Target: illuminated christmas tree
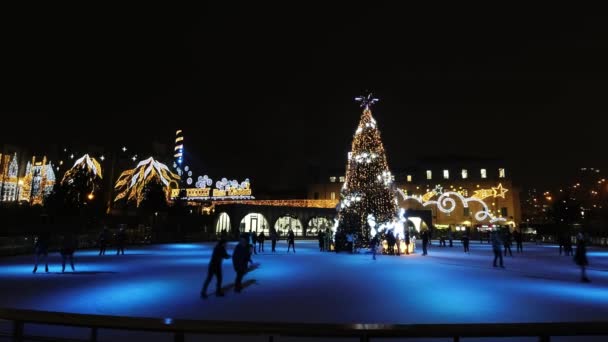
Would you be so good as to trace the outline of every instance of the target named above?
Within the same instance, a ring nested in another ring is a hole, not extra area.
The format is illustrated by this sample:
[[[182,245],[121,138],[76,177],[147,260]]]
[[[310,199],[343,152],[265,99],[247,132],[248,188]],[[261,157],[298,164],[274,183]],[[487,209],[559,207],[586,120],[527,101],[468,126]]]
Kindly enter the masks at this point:
[[[397,207],[395,195],[393,188],[393,177],[389,169],[384,149],[376,121],[373,117],[370,107],[378,100],[369,95],[365,97],[357,97],[356,100],[361,102],[363,112],[352,142],[352,149],[348,156],[345,182],[341,192],[342,200],[340,204],[338,232],[343,234],[350,233],[355,233],[359,235],[358,244],[366,247],[372,234],[367,222],[370,214],[378,225],[389,224],[397,217]]]

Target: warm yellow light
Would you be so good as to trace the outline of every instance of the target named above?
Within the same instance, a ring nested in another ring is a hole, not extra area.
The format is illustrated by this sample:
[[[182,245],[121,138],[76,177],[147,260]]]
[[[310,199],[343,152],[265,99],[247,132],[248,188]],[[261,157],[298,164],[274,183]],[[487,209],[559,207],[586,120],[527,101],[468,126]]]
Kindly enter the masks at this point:
[[[88,194],[87,198],[90,200],[93,200],[94,198],[94,197],[93,193],[89,193],[91,194]]]
[[[21,187],[24,183],[23,180],[19,179],[21,180],[18,180],[19,187],[20,185]]]
[[[547,196],[546,198],[549,202],[550,200],[551,202],[552,198],[551,196]]]

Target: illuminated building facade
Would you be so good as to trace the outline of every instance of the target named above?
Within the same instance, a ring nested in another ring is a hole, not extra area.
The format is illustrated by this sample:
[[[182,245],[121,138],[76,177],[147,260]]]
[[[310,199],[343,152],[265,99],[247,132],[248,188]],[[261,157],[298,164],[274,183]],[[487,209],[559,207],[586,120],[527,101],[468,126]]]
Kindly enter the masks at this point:
[[[19,182],[18,176],[19,172],[18,162],[16,152],[12,155],[9,154],[5,155],[0,154],[0,169],[1,173],[0,180],[0,200],[3,202],[17,201]]]
[[[41,161],[32,156],[32,161],[27,163],[25,175],[22,179],[22,184],[18,191],[19,201],[26,201],[33,205],[42,204],[45,197],[51,193],[55,184],[56,179],[52,164],[46,160],[46,156],[44,156]]]
[[[508,173],[504,167],[485,166],[481,163],[473,163],[467,166],[461,166],[456,163],[447,163],[440,165],[429,162],[428,166],[416,167],[397,173],[394,189],[397,193],[398,207],[410,211],[430,211],[434,227],[441,229],[463,230],[465,228],[488,228],[493,225],[508,225],[512,227],[518,227],[522,221],[519,189],[514,188]],[[314,184],[309,186],[307,197],[311,199],[324,200],[339,200],[340,192],[345,178],[337,174],[328,177],[326,183]]]

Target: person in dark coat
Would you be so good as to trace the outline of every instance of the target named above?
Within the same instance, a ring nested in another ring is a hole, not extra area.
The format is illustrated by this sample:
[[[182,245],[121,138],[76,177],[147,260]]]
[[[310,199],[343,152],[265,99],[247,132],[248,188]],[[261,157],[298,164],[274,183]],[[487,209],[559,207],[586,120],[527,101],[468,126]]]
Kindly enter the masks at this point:
[[[499,260],[500,266],[502,268],[504,268],[503,259],[501,248],[503,244],[501,240],[500,233],[499,231],[494,231],[491,235],[492,240],[492,244],[494,255],[494,259],[493,266],[497,268],[497,260]]]
[[[523,235],[520,231],[516,230],[515,232],[514,230],[514,238],[516,242],[516,252],[519,253],[523,253]]]
[[[511,256],[512,256],[511,243],[511,234],[509,230],[509,228],[505,231],[503,244],[504,246],[504,256],[507,256],[507,250],[509,254]]]
[[[270,233],[271,243],[272,254],[276,252],[276,246],[278,237],[277,234],[276,230],[272,229]]]
[[[288,251],[289,253],[290,247],[293,248],[293,252],[295,253],[295,237],[294,233],[292,229],[289,229],[288,234],[287,241],[288,239]]]
[[[451,228],[451,225],[448,229],[448,233],[449,247],[453,247],[453,236]]]
[[[257,254],[256,249],[257,236],[255,231],[250,231],[249,235],[250,239],[250,247],[253,247],[253,254]]]
[[[576,247],[576,251],[574,256],[574,260],[581,268],[581,281],[589,283],[590,281],[586,274],[586,268],[588,265],[588,260],[586,254],[586,244],[585,239],[582,233],[578,233],[577,238]]]
[[[265,236],[265,235],[263,231],[258,235],[257,239],[258,243],[258,252],[264,252],[264,242],[266,237]]]
[[[321,230],[319,230],[318,235],[319,248],[321,252],[324,251],[325,239],[324,232]]]
[[[216,296],[224,296],[222,289],[222,263],[223,259],[227,259],[231,257],[226,250],[226,239],[221,239],[216,245],[213,250],[210,262],[209,261],[207,276],[200,293],[202,298],[207,298],[207,289],[214,275],[216,278]]]
[[[409,246],[411,242],[410,237],[410,233],[408,228],[405,232],[405,254],[408,255],[409,255]]]
[[[45,272],[49,272],[48,265],[48,247],[50,238],[48,233],[43,233],[37,237],[35,243],[34,251],[35,255],[35,266],[32,273],[36,273],[40,257],[44,257],[45,268]]]
[[[251,259],[251,254],[247,246],[247,242],[245,238],[241,237],[239,244],[235,247],[232,258],[233,266],[236,273],[235,286],[235,292],[239,293],[242,289],[242,280],[243,276],[247,273],[248,268],[248,264]]]
[[[62,272],[65,272],[65,268],[66,260],[69,258],[72,271],[75,271],[73,255],[77,247],[77,241],[74,235],[75,234],[67,233],[64,236],[62,246],[60,253],[62,257]]]
[[[462,243],[464,248],[464,252],[466,253],[470,253],[469,248],[469,238],[468,233],[469,232],[465,231],[462,237]]]
[[[565,255],[568,256],[574,256],[573,247],[572,241],[570,235],[567,235],[564,242],[564,247]]]
[[[126,240],[126,234],[124,228],[121,227],[117,233],[116,236],[116,241],[117,251],[116,255],[120,255],[120,254],[124,255],[124,247]]]
[[[373,260],[376,260],[376,255],[377,249],[379,242],[378,234],[376,234],[370,241],[370,247],[372,252]]]
[[[109,233],[108,232],[107,227],[104,227],[98,238],[98,242],[100,250],[99,253],[100,257],[102,255],[105,255],[107,245],[108,237]]]
[[[560,257],[562,254],[562,250],[563,252],[565,248],[564,243],[565,241],[564,236],[565,235],[560,233],[557,237],[558,242],[559,246],[559,253]]]
[[[428,230],[424,230],[421,234],[422,240],[423,256],[427,255],[428,254],[427,251],[429,240],[429,235]]]

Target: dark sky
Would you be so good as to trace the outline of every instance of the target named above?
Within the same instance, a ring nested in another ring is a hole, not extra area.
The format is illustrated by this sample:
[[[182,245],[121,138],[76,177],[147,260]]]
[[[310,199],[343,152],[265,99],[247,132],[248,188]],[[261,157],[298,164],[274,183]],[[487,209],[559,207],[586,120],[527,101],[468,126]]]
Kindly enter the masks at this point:
[[[400,168],[415,159],[428,156],[457,155],[503,158],[521,185],[555,183],[570,170],[582,166],[608,167],[604,152],[608,86],[608,18],[591,15],[506,10],[501,8],[437,12],[437,8],[407,8],[378,5],[315,7],[248,4],[174,9],[163,8],[66,11],[56,13],[24,11],[6,12],[2,21],[2,126],[1,143],[36,146],[50,143],[103,145],[110,141],[142,146],[152,141],[170,142],[177,127],[185,130],[186,148],[213,177],[251,177],[253,186],[284,188],[301,186],[311,167],[342,167],[361,112],[353,98],[369,88],[382,100],[374,108],[391,167]]]

